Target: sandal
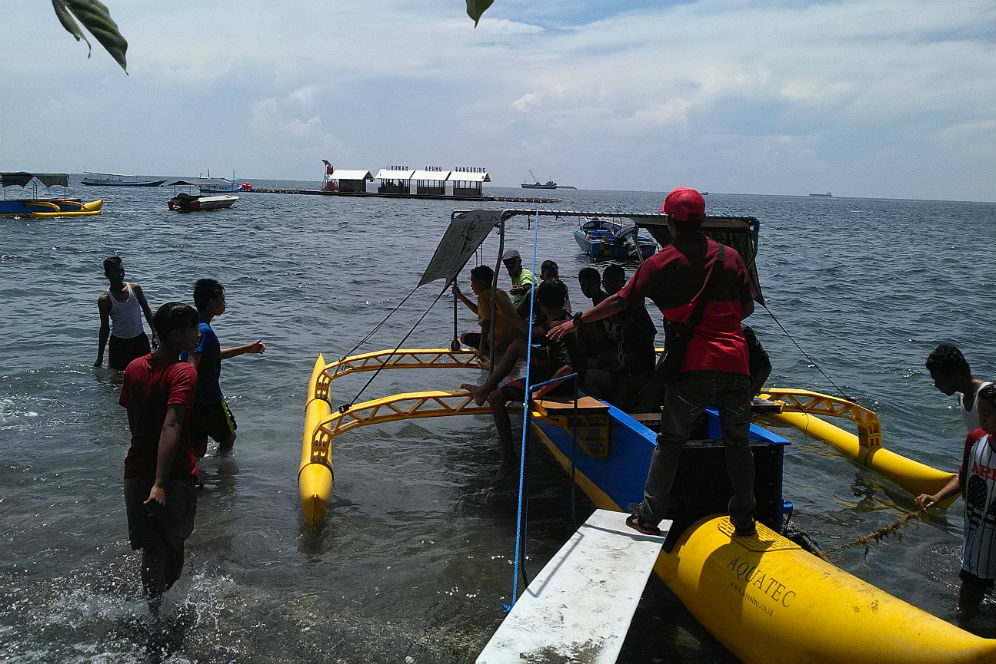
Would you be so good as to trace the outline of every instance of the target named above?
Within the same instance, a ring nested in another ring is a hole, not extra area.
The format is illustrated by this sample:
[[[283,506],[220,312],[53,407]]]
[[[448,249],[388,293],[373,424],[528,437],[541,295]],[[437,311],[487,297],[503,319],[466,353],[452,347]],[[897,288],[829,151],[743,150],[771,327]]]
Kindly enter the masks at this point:
[[[627,526],[645,535],[658,536],[663,535],[659,527],[647,525],[641,522],[638,515],[635,514],[628,517],[625,522]]]

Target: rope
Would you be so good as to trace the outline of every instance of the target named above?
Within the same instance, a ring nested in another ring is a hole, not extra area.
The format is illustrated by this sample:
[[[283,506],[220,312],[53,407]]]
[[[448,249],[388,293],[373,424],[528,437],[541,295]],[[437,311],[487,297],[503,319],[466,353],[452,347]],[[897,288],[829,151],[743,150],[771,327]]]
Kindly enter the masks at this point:
[[[365,336],[349,351],[343,355],[340,359],[344,359],[348,357],[375,334],[386,322],[415,292],[420,287],[417,286],[406,295],[396,307],[392,310]]]
[[[532,323],[536,299],[531,291],[530,296],[529,326],[527,336],[526,375],[523,402],[523,426],[522,430],[517,515],[516,522],[516,550],[514,562],[513,583],[513,592],[509,609],[516,603],[518,595],[518,581],[520,565],[522,565],[523,582],[527,582],[524,566],[521,560],[524,556],[525,544],[523,519],[526,506],[525,501],[525,476],[528,435],[529,403],[531,396],[530,390],[531,382]],[[536,225],[534,234],[532,268],[535,275],[538,248],[539,210],[536,214]]]
[[[904,514],[898,519],[892,523],[869,534],[856,539],[834,548],[828,553],[835,554],[858,545],[863,545],[867,546],[871,541],[879,541],[891,533],[904,526],[911,520],[919,518],[927,512],[924,508],[917,511]]]
[[[792,342],[805,357],[833,387],[842,398],[857,403],[857,399],[846,394],[840,387],[836,385],[822,369],[816,361],[811,357],[782,325],[775,316],[773,312],[765,305],[762,305],[767,312],[782,331]]]
[[[448,288],[448,283],[440,292],[425,311],[392,351],[384,360],[382,364],[377,369],[350,402],[339,407],[339,412],[343,413],[350,409],[356,401],[387,364],[390,359],[395,355],[407,339],[424,319]]]

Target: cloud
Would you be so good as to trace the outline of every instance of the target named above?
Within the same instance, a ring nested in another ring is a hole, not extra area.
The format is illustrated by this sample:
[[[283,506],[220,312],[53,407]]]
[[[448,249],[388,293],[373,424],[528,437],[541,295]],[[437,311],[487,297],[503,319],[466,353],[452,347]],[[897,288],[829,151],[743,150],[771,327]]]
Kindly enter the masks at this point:
[[[635,1],[624,6],[590,1],[496,2],[476,29],[450,1],[432,0],[416,4],[399,0],[330,7],[312,0],[291,0],[280,4],[251,0],[232,5],[181,0],[167,4],[113,2],[110,9],[129,40],[129,77],[123,77],[105,53],[86,60],[45,6],[14,11],[0,3],[0,20],[13,19],[7,33],[13,57],[0,63],[6,93],[0,102],[3,147],[17,143],[10,132],[44,113],[57,116],[69,133],[97,135],[107,117],[121,117],[120,132],[148,129],[110,107],[109,96],[124,107],[167,111],[206,146],[217,138],[197,124],[252,136],[252,144],[233,148],[246,176],[299,178],[311,173],[320,154],[294,161],[309,150],[349,153],[352,166],[373,168],[398,161],[437,163],[445,157],[488,164],[496,183],[516,183],[526,164],[583,186],[656,188],[674,172],[723,173],[708,188],[741,190],[746,179],[767,193],[820,190],[866,195],[912,196],[921,193],[922,162],[914,166],[915,142],[943,148],[950,157],[934,179],[955,181],[974,198],[996,199],[993,54],[996,10],[990,2],[933,3],[846,0],[805,4],[740,0],[670,4]],[[109,162],[125,157],[123,142],[93,146]],[[80,108],[58,107],[59,89],[73,89]],[[852,178],[856,150],[862,150],[866,177]],[[197,16],[181,30],[161,30],[180,16]],[[752,166],[749,179],[728,167],[729,160]],[[844,192],[833,179],[858,183],[859,190]],[[677,149],[686,163],[659,160]],[[600,164],[611,161],[623,166],[608,173]],[[910,191],[896,189],[906,175]]]

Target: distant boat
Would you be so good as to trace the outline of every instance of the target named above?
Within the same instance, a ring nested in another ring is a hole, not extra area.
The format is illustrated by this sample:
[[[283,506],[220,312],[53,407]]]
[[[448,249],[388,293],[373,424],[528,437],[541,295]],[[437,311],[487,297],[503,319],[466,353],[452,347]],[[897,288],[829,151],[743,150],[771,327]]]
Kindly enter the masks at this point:
[[[827,192],[825,193],[810,193],[809,196],[816,197],[832,197],[832,193],[831,192]]]
[[[170,210],[185,211],[204,211],[230,208],[234,202],[238,200],[238,196],[227,195],[205,196],[197,196],[181,192],[168,200],[168,206]]]
[[[579,246],[588,257],[599,259],[625,259],[630,258],[647,259],[657,251],[656,240],[638,234],[636,226],[626,226],[619,220],[613,220],[596,217],[583,219],[578,228],[574,232],[575,238]]]
[[[238,196],[228,195],[203,195],[219,191],[230,191],[226,189],[211,189],[211,187],[222,187],[229,180],[204,178],[188,178],[170,182],[167,186],[180,187],[186,187],[199,190],[197,194],[183,192],[176,194],[167,201],[170,210],[187,211],[203,211],[230,208],[234,202],[238,200]]]
[[[162,185],[166,180],[164,179],[143,179],[133,175],[124,175],[105,173],[95,173],[85,172],[82,179],[82,184],[89,186],[116,186],[139,187],[153,187]]]
[[[535,182],[531,183],[526,182],[521,183],[521,187],[527,189],[557,189],[558,185],[555,181],[549,180],[545,183],[540,183],[531,170],[530,169],[530,174]]]

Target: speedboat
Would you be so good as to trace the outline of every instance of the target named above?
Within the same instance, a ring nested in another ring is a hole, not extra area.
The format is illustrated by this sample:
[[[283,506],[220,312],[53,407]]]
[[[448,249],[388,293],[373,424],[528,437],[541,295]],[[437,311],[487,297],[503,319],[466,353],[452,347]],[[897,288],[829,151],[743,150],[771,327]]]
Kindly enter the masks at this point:
[[[936,492],[954,476],[886,450],[876,414],[848,400],[799,389],[768,389],[753,411],[749,437],[756,464],[757,534],[739,536],[725,514],[732,489],[725,477],[715,476],[724,456],[718,413],[709,409],[697,440],[690,441],[683,452],[667,517],[675,522],[653,569],[700,623],[738,659],[746,663],[803,662],[889,664],[996,661],[996,639],[981,638],[917,608],[832,564],[781,534],[793,506],[783,498],[783,453],[790,441],[764,427],[769,422],[794,427],[845,452],[853,461],[888,476],[912,493]],[[353,399],[333,410],[333,382],[351,374],[397,369],[478,371],[486,368],[472,350],[397,348],[346,357],[329,363],[319,354],[307,385],[301,460],[297,477],[303,521],[314,531],[328,518],[335,477],[332,456],[335,438],[359,427],[400,420],[490,413],[465,390],[422,390],[358,400],[370,382]],[[527,446],[539,441],[597,508],[626,512],[629,505],[640,501],[662,414],[624,412],[608,402],[579,394],[575,386],[574,398],[530,399],[518,405],[525,418],[522,458],[528,459]],[[490,232],[497,227],[504,239],[506,221],[518,215],[597,216],[592,213],[532,210],[457,210],[421,280],[420,287],[444,279],[444,293]],[[742,254],[759,303],[764,304],[755,263],[759,224],[753,217],[706,217],[702,230]],[[619,214],[649,231],[662,246],[670,242],[664,214]],[[848,419],[856,434],[829,422]]]
[[[68,187],[68,175],[63,173],[2,172],[0,176],[0,185],[4,192],[4,197],[0,202],[0,216],[11,217],[37,217],[90,216],[102,214],[102,199],[87,202],[75,197],[38,197],[37,192],[38,182],[47,188],[54,186]],[[16,186],[24,188],[33,181],[32,196],[28,198],[6,199],[7,187]]]
[[[635,225],[626,225],[617,219],[594,217],[581,222],[579,228],[574,231],[575,238],[579,246],[587,256],[598,259],[623,259],[634,258],[645,259],[654,254],[657,248],[656,242],[651,238],[639,235]]]
[[[193,195],[181,192],[168,200],[168,206],[170,210],[187,211],[204,211],[230,208],[238,198],[237,196],[227,195],[215,195],[209,196]]]

